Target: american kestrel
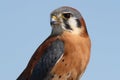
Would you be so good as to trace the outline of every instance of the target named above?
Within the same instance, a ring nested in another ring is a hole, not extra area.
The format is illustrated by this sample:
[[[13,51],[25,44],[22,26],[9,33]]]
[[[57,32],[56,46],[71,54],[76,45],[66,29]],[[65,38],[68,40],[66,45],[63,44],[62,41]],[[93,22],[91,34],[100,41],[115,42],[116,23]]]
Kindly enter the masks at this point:
[[[65,7],[61,7],[55,10],[51,13],[51,21],[50,23],[52,27],[52,31],[49,37],[40,45],[31,58],[26,68],[25,69],[17,79],[18,80],[79,80],[86,68],[89,61],[90,56],[91,42],[87,31],[85,22],[83,18],[79,12],[75,9],[71,7],[63,6]]]

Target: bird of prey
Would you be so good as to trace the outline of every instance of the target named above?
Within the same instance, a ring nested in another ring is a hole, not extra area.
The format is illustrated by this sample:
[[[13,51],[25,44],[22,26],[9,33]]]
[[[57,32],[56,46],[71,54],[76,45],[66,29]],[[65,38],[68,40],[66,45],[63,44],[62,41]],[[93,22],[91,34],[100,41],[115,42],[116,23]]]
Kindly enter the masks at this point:
[[[84,72],[88,64],[90,57],[91,43],[87,30],[85,22],[82,16],[79,11],[71,7],[65,6],[58,8],[51,12],[50,22],[52,29],[50,36],[39,46],[31,58],[26,68],[25,69],[17,79],[18,80],[79,80]]]

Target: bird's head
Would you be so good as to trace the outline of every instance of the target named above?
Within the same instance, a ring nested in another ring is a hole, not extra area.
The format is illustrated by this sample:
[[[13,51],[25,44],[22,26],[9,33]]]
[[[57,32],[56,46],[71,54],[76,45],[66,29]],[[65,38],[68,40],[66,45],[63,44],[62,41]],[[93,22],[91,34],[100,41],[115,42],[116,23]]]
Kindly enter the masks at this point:
[[[86,25],[83,18],[80,13],[80,12],[73,8],[64,6],[65,7],[61,7],[55,10],[51,13],[51,22],[50,23],[52,27],[52,33],[53,35],[57,35],[61,34],[65,31],[73,34],[82,35],[83,33],[87,33],[86,26]]]

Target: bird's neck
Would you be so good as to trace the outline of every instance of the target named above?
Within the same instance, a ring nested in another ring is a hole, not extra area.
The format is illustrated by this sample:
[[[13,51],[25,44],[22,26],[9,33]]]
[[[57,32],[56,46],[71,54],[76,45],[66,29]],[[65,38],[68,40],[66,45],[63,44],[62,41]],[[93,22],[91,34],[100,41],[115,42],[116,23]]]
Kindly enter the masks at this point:
[[[52,27],[51,37],[52,36],[57,36],[62,34],[63,32],[63,30],[61,26],[56,26]]]

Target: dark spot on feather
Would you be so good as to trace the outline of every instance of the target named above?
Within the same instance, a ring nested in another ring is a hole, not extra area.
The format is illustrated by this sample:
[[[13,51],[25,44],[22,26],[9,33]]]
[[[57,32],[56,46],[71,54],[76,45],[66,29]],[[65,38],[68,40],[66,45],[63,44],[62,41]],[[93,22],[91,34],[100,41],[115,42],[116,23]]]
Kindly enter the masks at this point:
[[[57,58],[58,57],[55,57],[55,61]]]
[[[52,75],[51,78],[54,78],[54,75]]]
[[[64,62],[64,59],[61,61]]]
[[[52,64],[54,62],[52,59]]]
[[[64,65],[67,66],[67,64]]]
[[[61,75],[58,77],[61,78]]]

